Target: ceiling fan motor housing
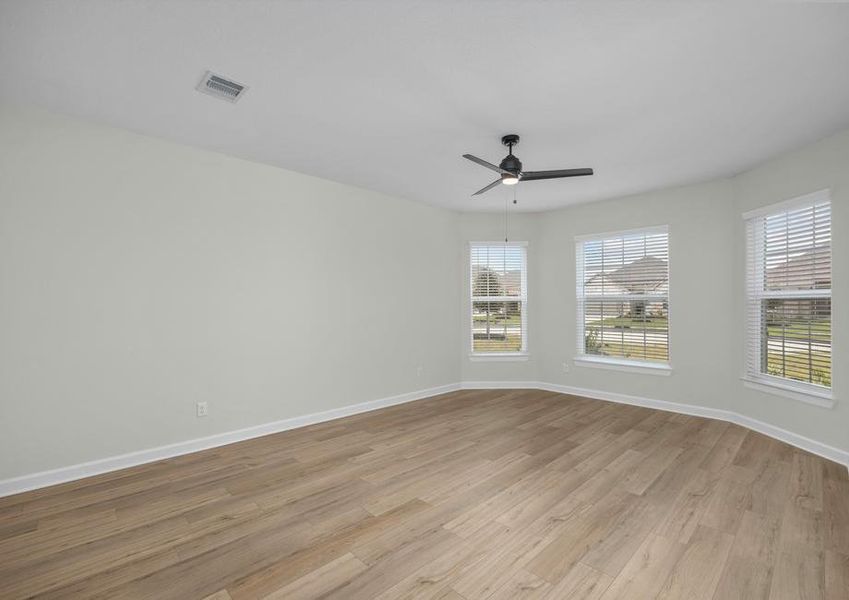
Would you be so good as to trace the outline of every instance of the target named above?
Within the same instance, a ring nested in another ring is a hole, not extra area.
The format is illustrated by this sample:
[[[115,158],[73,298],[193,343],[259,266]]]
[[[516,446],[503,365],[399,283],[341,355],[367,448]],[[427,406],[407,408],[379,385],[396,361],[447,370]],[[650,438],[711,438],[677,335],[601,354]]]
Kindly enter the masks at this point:
[[[520,173],[522,168],[522,164],[520,160],[514,155],[510,154],[501,161],[500,165],[499,165],[501,169],[508,171],[514,174]]]

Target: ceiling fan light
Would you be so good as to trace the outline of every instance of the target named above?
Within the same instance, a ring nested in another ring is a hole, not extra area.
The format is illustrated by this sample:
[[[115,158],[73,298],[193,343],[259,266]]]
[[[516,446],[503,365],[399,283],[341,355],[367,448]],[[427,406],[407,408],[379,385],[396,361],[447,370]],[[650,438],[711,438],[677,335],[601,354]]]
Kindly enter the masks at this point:
[[[502,183],[506,185],[516,185],[519,181],[519,177],[515,175],[511,174],[502,174]]]

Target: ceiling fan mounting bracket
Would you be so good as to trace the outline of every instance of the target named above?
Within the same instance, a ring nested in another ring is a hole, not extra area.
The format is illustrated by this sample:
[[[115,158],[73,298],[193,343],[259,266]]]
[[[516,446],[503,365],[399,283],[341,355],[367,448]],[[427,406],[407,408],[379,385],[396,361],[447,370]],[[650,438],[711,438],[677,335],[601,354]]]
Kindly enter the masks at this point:
[[[519,135],[515,134],[509,134],[501,137],[502,144],[506,146],[510,146],[517,145],[520,139]]]

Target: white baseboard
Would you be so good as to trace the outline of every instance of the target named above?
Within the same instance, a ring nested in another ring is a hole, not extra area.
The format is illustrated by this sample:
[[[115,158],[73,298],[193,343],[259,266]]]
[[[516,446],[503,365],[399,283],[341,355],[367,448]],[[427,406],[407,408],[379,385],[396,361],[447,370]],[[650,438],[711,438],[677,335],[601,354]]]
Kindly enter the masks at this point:
[[[0,481],[0,497],[79,479],[258,437],[417,400],[462,389],[535,389],[573,395],[732,422],[849,467],[849,451],[845,451],[761,421],[728,410],[658,400],[618,393],[533,381],[467,381],[457,384],[449,384],[348,406],[163,446]]]
[[[727,421],[732,413],[725,410],[708,407],[652,399],[619,393],[541,382],[537,382],[538,389],[608,401],[617,403],[634,405],[653,409]]]
[[[849,470],[849,451],[839,449],[759,420],[731,411],[708,407],[659,400],[612,392],[541,382],[518,381],[514,382],[465,382],[461,384],[462,389],[537,389],[644,407],[671,412],[715,419],[734,423],[846,466]]]
[[[540,383],[540,389],[584,396],[592,398],[627,404],[631,404],[661,410],[728,421],[758,432],[843,465],[849,469],[849,451],[842,450],[745,415],[722,409],[650,399],[610,392],[606,392],[545,383]]]
[[[482,389],[540,389],[540,382],[528,381],[465,381],[460,384],[460,388],[465,390]]]
[[[849,469],[849,452],[828,445],[795,433],[747,416],[734,413],[730,413],[729,421],[792,445],[796,447],[843,465]]]
[[[459,384],[448,384],[389,397],[296,417],[163,446],[152,448],[0,481],[0,497],[49,486],[203,450],[314,424],[447,393],[461,389]]]

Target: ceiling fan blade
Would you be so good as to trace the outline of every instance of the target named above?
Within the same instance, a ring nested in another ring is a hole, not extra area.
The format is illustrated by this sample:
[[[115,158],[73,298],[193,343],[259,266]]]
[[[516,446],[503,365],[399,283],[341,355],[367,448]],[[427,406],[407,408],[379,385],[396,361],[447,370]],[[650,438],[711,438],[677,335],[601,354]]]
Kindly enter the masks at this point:
[[[469,154],[464,154],[463,157],[469,160],[487,168],[499,173],[503,174],[508,172],[499,167],[484,160]]]
[[[579,168],[577,169],[569,169],[542,171],[530,171],[522,172],[520,181],[540,180],[569,177],[593,175],[593,169],[589,168]]]
[[[503,181],[499,178],[490,184],[474,193],[473,196],[479,195],[484,193],[488,191],[502,182]]]

